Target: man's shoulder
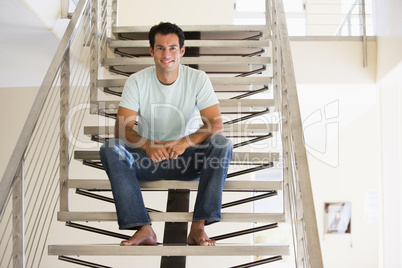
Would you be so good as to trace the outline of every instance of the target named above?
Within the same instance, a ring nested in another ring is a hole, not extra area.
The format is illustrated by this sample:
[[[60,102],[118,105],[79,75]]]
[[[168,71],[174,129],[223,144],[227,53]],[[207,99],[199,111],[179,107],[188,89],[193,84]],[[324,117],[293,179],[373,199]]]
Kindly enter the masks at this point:
[[[194,79],[198,80],[200,78],[204,78],[204,80],[207,76],[207,75],[204,71],[192,68],[192,67],[185,65],[181,65],[181,66],[183,73],[186,77],[190,79]]]
[[[200,74],[204,73],[204,71],[196,69],[187,65],[181,65],[182,70],[187,73],[192,74]]]
[[[150,66],[130,75],[129,78],[130,80],[134,80],[147,79],[155,73],[155,66]]]

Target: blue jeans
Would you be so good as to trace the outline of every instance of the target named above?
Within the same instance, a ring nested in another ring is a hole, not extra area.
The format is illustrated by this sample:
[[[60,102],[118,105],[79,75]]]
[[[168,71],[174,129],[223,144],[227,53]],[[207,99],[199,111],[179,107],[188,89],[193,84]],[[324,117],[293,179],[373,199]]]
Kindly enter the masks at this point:
[[[135,229],[140,226],[151,224],[150,218],[145,206],[138,181],[175,180],[189,181],[200,180],[193,215],[193,221],[205,220],[207,225],[221,220],[222,192],[232,155],[233,143],[223,135],[213,135],[200,144],[186,149],[184,153],[176,159],[169,159],[156,163],[149,158],[143,150],[135,149],[120,139],[111,139],[101,147],[100,152],[101,161],[110,180],[120,229]]]

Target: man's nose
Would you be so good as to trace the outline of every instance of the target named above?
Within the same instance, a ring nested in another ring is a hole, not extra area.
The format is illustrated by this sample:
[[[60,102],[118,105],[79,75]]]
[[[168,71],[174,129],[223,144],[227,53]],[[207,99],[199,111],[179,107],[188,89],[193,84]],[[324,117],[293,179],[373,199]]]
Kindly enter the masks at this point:
[[[168,50],[170,49],[164,49],[163,51],[163,55],[162,53],[163,57],[171,56],[169,55],[171,55],[171,51]]]

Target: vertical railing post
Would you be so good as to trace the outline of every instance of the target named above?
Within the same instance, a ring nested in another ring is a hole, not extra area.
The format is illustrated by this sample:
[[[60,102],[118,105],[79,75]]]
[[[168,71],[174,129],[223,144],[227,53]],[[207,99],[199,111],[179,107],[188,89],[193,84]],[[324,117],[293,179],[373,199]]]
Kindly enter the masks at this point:
[[[12,212],[13,216],[13,268],[25,268],[25,239],[24,216],[24,164],[24,160],[21,160],[20,165],[15,178],[13,186],[13,208]]]
[[[108,1],[106,0],[101,0],[99,10],[100,10],[99,15],[100,13],[99,20],[99,28],[100,36],[99,41],[100,57],[100,61],[102,61],[106,58],[107,54],[107,48],[108,28]]]
[[[265,19],[266,21],[266,28],[268,29],[267,33],[267,38],[270,38],[272,34],[271,32],[272,26],[271,28],[272,18],[271,13],[272,11],[271,0],[267,0],[265,1],[266,5]]]
[[[65,53],[63,59],[61,70],[61,76],[60,99],[60,151],[59,155],[60,161],[60,177],[59,181],[60,185],[60,211],[66,212],[69,210],[68,201],[68,190],[69,168],[69,124],[68,120],[70,87],[70,49],[68,48]]]
[[[97,114],[98,112],[97,104],[98,96],[97,80],[98,78],[99,55],[98,28],[98,15],[99,17],[98,8],[98,0],[90,0],[90,12],[91,34],[91,42],[90,51],[91,55],[90,72],[90,92],[91,114]]]
[[[118,0],[112,0],[112,4],[111,21],[112,19],[111,23],[111,27],[115,27],[118,26]]]
[[[367,43],[366,24],[366,19],[365,4],[365,0],[361,0],[360,7],[361,28],[362,41],[363,49],[363,67],[366,68],[367,66]]]

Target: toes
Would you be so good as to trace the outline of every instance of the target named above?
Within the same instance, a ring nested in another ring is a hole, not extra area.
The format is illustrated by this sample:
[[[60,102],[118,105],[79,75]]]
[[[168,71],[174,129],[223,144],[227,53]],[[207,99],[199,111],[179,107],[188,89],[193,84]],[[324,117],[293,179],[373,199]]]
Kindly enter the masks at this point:
[[[199,245],[204,246],[215,246],[216,242],[217,241],[213,240],[207,239],[209,240],[201,240],[199,244],[198,242]]]
[[[129,246],[130,244],[130,242],[128,241],[123,241],[119,244],[122,246]]]

